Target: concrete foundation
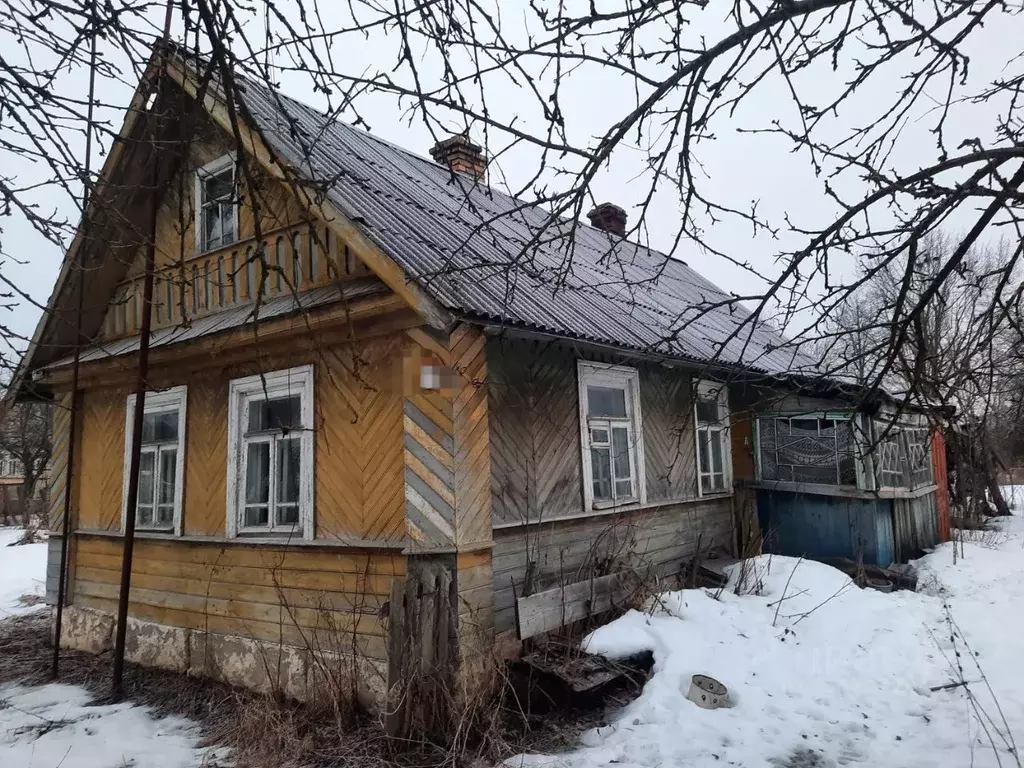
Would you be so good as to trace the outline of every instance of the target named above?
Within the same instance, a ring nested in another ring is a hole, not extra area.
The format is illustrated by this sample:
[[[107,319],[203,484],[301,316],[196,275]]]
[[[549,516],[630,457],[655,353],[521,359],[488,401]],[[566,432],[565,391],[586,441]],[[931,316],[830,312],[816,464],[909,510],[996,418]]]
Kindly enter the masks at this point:
[[[383,661],[339,653],[314,652],[296,647],[160,624],[129,617],[126,635],[126,659],[134,663],[212,679],[268,694],[279,694],[302,701],[337,696],[355,691],[361,705],[373,711],[382,711],[386,698],[387,664]],[[109,652],[113,646],[115,619],[112,615],[91,609],[68,606],[64,612],[61,647],[96,654]]]

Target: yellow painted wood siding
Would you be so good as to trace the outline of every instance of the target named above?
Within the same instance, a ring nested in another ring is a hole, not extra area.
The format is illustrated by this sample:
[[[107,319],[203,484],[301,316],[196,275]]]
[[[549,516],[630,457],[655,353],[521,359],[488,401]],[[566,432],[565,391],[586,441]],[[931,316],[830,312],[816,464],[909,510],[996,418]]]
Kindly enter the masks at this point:
[[[197,371],[184,369],[153,371],[153,386],[160,388],[179,385],[188,386],[183,505],[183,531],[186,535],[223,536],[226,512],[228,390],[230,379],[310,363],[314,364],[315,462],[315,521],[317,538],[352,544],[374,541],[397,542],[405,536],[401,371],[407,340],[398,335],[362,343],[324,347],[315,352],[293,352],[281,345],[260,349],[261,361]],[[79,468],[75,475],[77,528],[88,530],[116,530],[120,527],[127,389],[88,390],[82,396]]]
[[[202,544],[141,539],[136,543],[129,613],[133,616],[167,625],[305,647],[335,648],[353,645],[369,658],[386,659],[385,627],[380,608],[389,597],[392,580],[405,578],[405,557],[399,554],[341,553],[304,548]],[[75,540],[76,568],[72,597],[73,605],[115,612],[120,572],[120,540],[79,535]]]

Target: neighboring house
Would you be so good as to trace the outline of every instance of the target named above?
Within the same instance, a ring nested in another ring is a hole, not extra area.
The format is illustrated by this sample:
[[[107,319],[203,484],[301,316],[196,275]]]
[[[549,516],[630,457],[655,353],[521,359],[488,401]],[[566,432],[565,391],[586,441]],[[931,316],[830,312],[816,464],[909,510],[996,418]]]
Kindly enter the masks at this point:
[[[200,106],[197,74],[176,58],[146,74],[162,84],[148,111],[145,79],[104,167],[85,237],[75,240],[19,376],[22,395],[57,399],[51,528],[61,531],[70,413],[78,413],[64,645],[100,651],[109,645],[117,597],[125,520],[136,520],[128,650],[133,660],[264,688],[274,668],[286,693],[304,697],[316,678],[311,648],[358,657],[361,690],[378,703],[405,656],[397,625],[412,643],[427,643],[408,622],[441,621],[465,681],[500,635],[532,635],[566,620],[528,601],[553,591],[584,615],[609,603],[577,598],[597,581],[628,572],[669,586],[693,558],[738,554],[733,470],[753,444],[750,415],[739,418],[754,387],[791,391],[813,365],[696,271],[624,239],[625,212],[605,203],[591,213],[591,224],[557,221],[484,185],[484,154],[462,136],[438,143],[428,161],[253,83],[244,83],[241,133],[248,172],[240,173],[228,109],[212,85]],[[148,188],[158,188],[156,273],[137,506],[125,507],[142,308],[144,248],[131,232],[148,232]],[[79,289],[89,296],[79,327],[85,338],[77,399],[70,392]],[[261,280],[260,244],[272,271]],[[439,600],[417,614],[409,601]]]
[[[13,523],[21,513],[19,498],[24,479],[24,468],[19,460],[6,451],[0,451],[0,523],[7,524]]]

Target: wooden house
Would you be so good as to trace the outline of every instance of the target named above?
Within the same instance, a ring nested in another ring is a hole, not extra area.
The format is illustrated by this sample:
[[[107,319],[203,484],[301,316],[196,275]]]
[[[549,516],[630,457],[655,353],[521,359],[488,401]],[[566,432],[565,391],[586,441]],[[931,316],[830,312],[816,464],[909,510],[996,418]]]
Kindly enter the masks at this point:
[[[18,377],[21,395],[55,400],[50,597],[56,596],[65,503],[70,511],[63,645],[100,652],[111,644],[125,524],[134,515],[136,532],[127,633],[128,659],[304,697],[323,680],[321,658],[342,659],[364,697],[379,702],[400,671],[403,642],[434,643],[430,653],[448,653],[464,682],[473,679],[500,640],[536,634],[614,602],[609,583],[627,573],[669,587],[696,555],[737,554],[737,502],[732,475],[752,449],[751,417],[745,433],[733,413],[746,413],[745,387],[776,385],[814,366],[693,268],[624,239],[626,213],[612,204],[597,206],[587,223],[557,219],[487,186],[484,152],[462,135],[440,142],[427,160],[319,113],[261,84],[239,80],[230,101],[182,58],[155,59],[139,87]],[[153,242],[155,265],[137,505],[126,508],[133,405],[143,322],[146,251]],[[417,637],[413,620],[439,624]]]

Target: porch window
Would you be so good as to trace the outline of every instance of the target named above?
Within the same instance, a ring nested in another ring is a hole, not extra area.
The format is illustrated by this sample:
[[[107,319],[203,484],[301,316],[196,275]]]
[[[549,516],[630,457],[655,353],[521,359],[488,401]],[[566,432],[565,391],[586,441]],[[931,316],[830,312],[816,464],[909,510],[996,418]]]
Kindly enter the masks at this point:
[[[196,174],[196,215],[197,251],[203,252],[222,247],[237,240],[237,201],[235,171],[235,160],[233,154],[228,154],[200,168]]]
[[[698,493],[704,495],[727,492],[731,490],[731,451],[729,431],[729,415],[727,386],[718,382],[702,381],[697,383],[695,401],[696,446],[698,463]]]
[[[585,504],[587,509],[598,509],[646,501],[646,494],[642,442],[642,426],[639,396],[639,378],[637,369],[579,361],[578,367]]]
[[[931,430],[926,426],[916,426],[904,424],[893,425],[882,421],[876,421],[874,426],[877,439],[874,447],[878,478],[878,487],[882,488],[919,487],[933,483],[933,473],[931,461]]]
[[[853,423],[842,415],[806,413],[808,414],[766,416],[758,419],[758,463],[761,480],[846,486],[857,486],[857,470]]]
[[[181,533],[181,522],[187,387],[181,386],[161,391],[146,393],[141,441],[137,501],[135,509],[135,522],[137,529]],[[122,531],[128,515],[127,502],[136,394],[127,397],[125,424],[125,442],[122,503]]]
[[[311,365],[233,380],[230,385],[229,440],[228,535],[265,534],[295,535],[310,539],[313,534],[313,370]]]

